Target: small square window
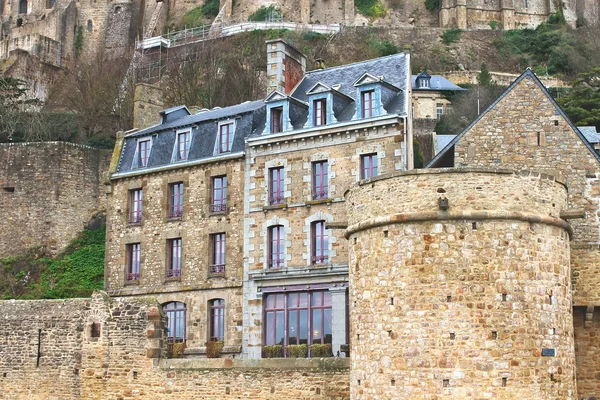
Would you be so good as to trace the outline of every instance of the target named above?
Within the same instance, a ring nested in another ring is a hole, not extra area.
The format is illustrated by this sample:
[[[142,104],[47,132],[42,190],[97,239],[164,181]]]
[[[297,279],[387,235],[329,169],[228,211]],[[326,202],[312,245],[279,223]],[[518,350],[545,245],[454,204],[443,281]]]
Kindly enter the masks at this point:
[[[372,178],[378,175],[378,163],[377,154],[369,154],[361,156],[361,179],[367,179]]]

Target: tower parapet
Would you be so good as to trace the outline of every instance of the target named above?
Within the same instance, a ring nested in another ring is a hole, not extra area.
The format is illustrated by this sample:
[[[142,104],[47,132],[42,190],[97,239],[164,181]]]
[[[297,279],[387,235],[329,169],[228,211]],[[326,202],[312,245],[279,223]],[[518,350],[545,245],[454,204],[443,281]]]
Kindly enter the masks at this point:
[[[361,182],[346,194],[349,224],[346,234],[350,243],[351,399],[384,398],[430,399],[432,394],[468,399],[477,398],[513,399],[520,398],[577,398],[574,382],[575,365],[571,295],[569,238],[573,230],[559,215],[568,203],[565,185],[548,175],[501,170],[451,169],[400,172]]]

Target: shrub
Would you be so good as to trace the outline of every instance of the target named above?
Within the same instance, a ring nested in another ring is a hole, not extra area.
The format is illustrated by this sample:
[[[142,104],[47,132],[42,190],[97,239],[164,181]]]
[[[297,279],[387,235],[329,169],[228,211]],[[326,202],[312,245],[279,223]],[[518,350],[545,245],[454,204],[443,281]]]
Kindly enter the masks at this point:
[[[447,30],[442,34],[441,39],[444,44],[448,45],[456,42],[460,39],[461,31],[460,29],[456,28]]]
[[[373,39],[368,41],[369,47],[376,52],[378,56],[385,56],[394,54],[398,53],[399,49],[396,45],[386,40],[381,40]]]
[[[417,139],[413,137],[413,144],[414,164],[414,168],[419,169],[419,168],[423,168],[424,164],[424,157],[422,152],[421,152],[419,143]]]
[[[279,358],[283,357],[283,346],[281,345],[266,345],[268,346],[263,346],[262,351],[263,349],[263,358]]]
[[[333,356],[332,351],[332,345],[330,344],[314,344],[312,345],[311,346],[311,356],[314,357],[331,357]]]
[[[300,345],[291,345],[287,346],[287,355],[292,358],[306,358],[308,354],[308,347],[305,343]]]
[[[493,20],[489,22],[489,25],[492,30],[496,30],[498,27],[498,22],[494,20]]]
[[[115,139],[109,136],[99,134],[101,135],[96,135],[91,137],[87,140],[86,145],[100,149],[113,149],[115,144]]]
[[[202,25],[203,21],[204,15],[202,11],[202,6],[198,6],[187,12],[183,17],[182,22],[186,28],[191,28],[196,27]]]
[[[166,353],[167,358],[181,358],[183,355],[186,345],[185,347],[185,342],[179,342],[175,343],[171,342],[167,344],[167,355]]]
[[[81,53],[83,46],[83,26],[79,25],[77,29],[77,33],[75,43],[74,45],[75,49],[75,58],[78,58]]]
[[[219,0],[205,0],[205,2],[201,7],[202,14],[206,17],[216,17],[220,11],[219,7],[220,3]]]
[[[262,6],[253,13],[248,17],[248,21],[257,22],[261,22],[267,20],[269,16],[280,17],[281,13],[280,9],[276,7],[271,5],[272,6]]]
[[[428,11],[433,11],[431,12],[438,10],[439,6],[439,0],[425,0],[425,6]]]
[[[365,16],[372,18],[380,18],[386,16],[386,10],[384,4],[379,0],[355,0],[355,6],[359,12]]]
[[[224,346],[224,342],[222,340],[220,341],[208,341],[206,344],[206,354],[207,358],[219,358],[221,354],[221,352]]]

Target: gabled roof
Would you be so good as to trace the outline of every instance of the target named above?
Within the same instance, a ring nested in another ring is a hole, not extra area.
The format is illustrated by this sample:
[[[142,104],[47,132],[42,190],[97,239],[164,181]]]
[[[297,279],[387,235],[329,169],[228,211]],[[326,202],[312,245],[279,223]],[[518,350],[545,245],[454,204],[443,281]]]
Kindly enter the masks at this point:
[[[493,103],[482,113],[474,120],[441,151],[424,167],[427,168],[431,168],[438,161],[468,132],[503,99],[514,89],[519,82],[526,78],[532,79],[536,83],[543,93],[549,100],[556,110],[556,114],[562,116],[567,122],[571,128],[579,137],[594,156],[600,163],[600,156],[594,149],[585,137],[555,101],[543,84],[531,69],[527,68],[527,70],[518,77]]]
[[[308,95],[325,92],[332,90],[332,88],[320,82],[317,82],[313,87],[309,89],[306,93]]]
[[[600,141],[599,133],[597,131],[595,126],[581,126],[577,128],[579,129],[579,130],[588,141],[588,142],[592,144],[599,143]]]
[[[177,106],[171,107],[161,111],[160,112],[161,115],[167,115],[180,110],[185,110],[189,116],[190,115],[192,114],[188,108],[184,105],[179,105],[181,106]]]
[[[265,103],[277,101],[281,100],[285,100],[289,97],[286,94],[278,90],[276,90],[267,95],[267,96],[264,100]]]
[[[417,84],[417,79],[423,77],[420,75],[412,75],[412,86],[413,90],[432,91],[442,91],[446,90],[451,91],[462,91],[467,90],[457,85],[440,75],[436,75],[430,76],[430,84],[428,88],[419,88]]]

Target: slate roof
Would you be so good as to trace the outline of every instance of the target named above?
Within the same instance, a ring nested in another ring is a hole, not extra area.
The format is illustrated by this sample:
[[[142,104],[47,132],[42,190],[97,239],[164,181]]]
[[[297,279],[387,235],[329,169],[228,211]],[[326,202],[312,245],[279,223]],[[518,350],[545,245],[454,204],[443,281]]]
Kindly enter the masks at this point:
[[[574,125],[570,119],[564,112],[547,90],[543,84],[531,69],[527,68],[527,70],[518,77],[493,103],[482,113],[474,120],[458,135],[445,146],[443,150],[438,153],[424,168],[434,168],[435,164],[449,151],[454,148],[453,147],[465,134],[471,130],[474,125],[478,122],[500,102],[507,94],[511,92],[520,81],[525,78],[530,78],[538,85],[554,106],[557,113],[565,119],[573,130],[581,139],[589,150],[600,163],[600,156],[594,149],[579,129]]]
[[[460,91],[467,90],[455,84],[450,81],[442,76],[436,75],[431,76],[430,81],[430,88],[421,88],[417,87],[416,81],[422,74],[420,75],[412,75],[412,89],[422,91]]]
[[[346,65],[307,72],[302,80],[293,91],[291,95],[296,98],[303,101],[307,101],[308,97],[306,94],[314,85],[320,82],[335,89],[356,101],[357,93],[357,89],[353,84],[366,73],[379,77],[383,76],[384,81],[402,90],[398,97],[402,99],[393,102],[393,105],[389,105],[390,109],[384,106],[389,113],[396,113],[402,115],[407,115],[406,102],[403,98],[407,92],[407,74],[410,73],[408,63],[407,54],[402,53],[392,55]]]
[[[596,131],[596,127],[594,126],[582,126],[577,128],[579,129],[579,130],[587,140],[590,144],[592,144],[599,143],[600,141],[599,133]]]
[[[441,152],[457,135],[437,135],[437,153]]]

